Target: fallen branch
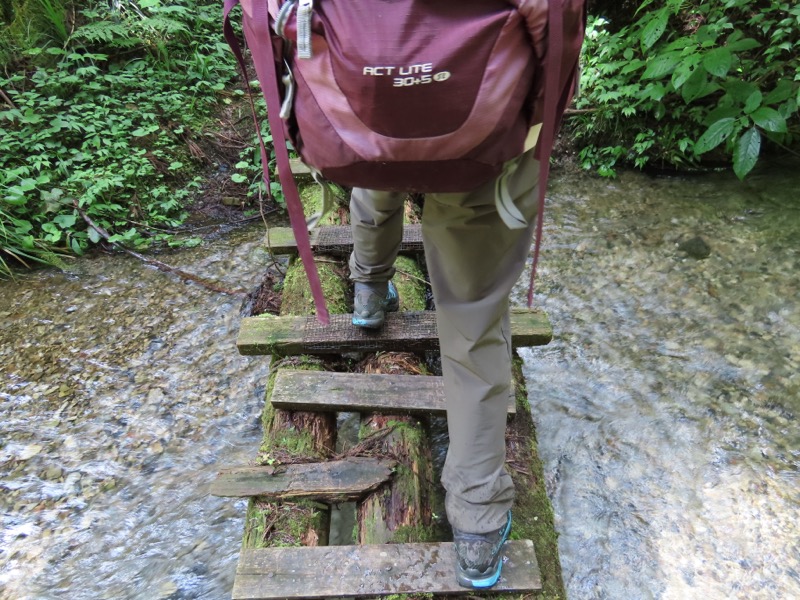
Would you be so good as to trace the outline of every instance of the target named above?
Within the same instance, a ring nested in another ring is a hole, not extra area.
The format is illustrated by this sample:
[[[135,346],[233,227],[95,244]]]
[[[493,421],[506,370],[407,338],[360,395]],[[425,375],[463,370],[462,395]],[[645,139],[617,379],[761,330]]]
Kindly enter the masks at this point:
[[[13,109],[17,109],[17,107],[11,99],[10,99],[2,88],[0,88],[0,96],[9,107]]]
[[[601,110],[597,108],[590,108],[588,109],[566,109],[563,115],[568,116],[593,113]]]
[[[247,296],[246,290],[232,290],[222,287],[199,276],[187,272],[162,262],[155,259],[149,258],[130,249],[119,243],[111,241],[109,233],[103,228],[95,223],[78,205],[77,200],[73,200],[73,205],[80,214],[86,223],[111,245],[140,260],[162,271],[174,274],[185,281],[190,281],[198,284],[212,291],[230,295]]]

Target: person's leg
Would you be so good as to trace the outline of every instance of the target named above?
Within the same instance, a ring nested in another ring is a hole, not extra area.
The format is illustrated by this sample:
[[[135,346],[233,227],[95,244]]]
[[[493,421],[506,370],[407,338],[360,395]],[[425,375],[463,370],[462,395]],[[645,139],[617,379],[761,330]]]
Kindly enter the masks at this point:
[[[353,325],[371,328],[379,327],[383,324],[385,311],[397,310],[398,300],[396,291],[389,281],[395,272],[394,264],[402,239],[404,194],[355,188],[351,193],[350,209],[351,227],[353,238],[353,251],[349,260],[351,278],[355,283]]]
[[[511,394],[511,342],[508,311],[508,296],[523,269],[529,253],[537,207],[538,163],[530,152],[519,159],[519,166],[509,181],[509,192],[530,225],[525,229],[511,230],[502,222],[495,207],[494,181],[465,194],[431,194],[426,197],[423,214],[423,236],[428,269],[433,287],[445,385],[450,443],[442,477],[445,490],[448,521],[458,531],[481,534],[502,529],[507,522],[514,495],[513,483],[505,470],[505,426]]]

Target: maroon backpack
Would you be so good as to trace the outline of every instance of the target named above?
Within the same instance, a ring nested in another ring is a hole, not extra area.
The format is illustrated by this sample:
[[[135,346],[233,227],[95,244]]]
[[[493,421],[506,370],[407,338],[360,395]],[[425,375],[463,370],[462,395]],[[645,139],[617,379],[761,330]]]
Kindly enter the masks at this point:
[[[317,175],[343,185],[383,190],[425,192],[465,192],[499,176],[505,163],[536,145],[542,167],[534,269],[538,255],[544,197],[551,149],[560,118],[573,93],[585,21],[585,0],[319,0],[224,0],[225,35],[244,71],[244,61],[229,21],[229,11],[239,3],[243,11],[243,29],[267,104],[279,175],[301,257],[310,281],[319,319],[327,323],[328,317],[308,239],[306,222],[289,165],[286,139]],[[498,211],[510,227],[526,226],[515,207],[498,192]],[[263,173],[268,183],[267,154],[262,142]]]

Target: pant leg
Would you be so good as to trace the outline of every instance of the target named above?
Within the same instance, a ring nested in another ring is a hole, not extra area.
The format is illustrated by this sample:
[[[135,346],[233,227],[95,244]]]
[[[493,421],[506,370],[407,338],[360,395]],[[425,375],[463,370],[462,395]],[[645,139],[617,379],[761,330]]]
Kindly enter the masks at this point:
[[[510,291],[520,276],[529,253],[537,206],[538,163],[530,152],[517,159],[521,162],[509,181],[509,192],[530,225],[526,229],[509,230],[495,209],[494,181],[466,194],[429,194],[425,201],[422,224],[426,258],[435,300],[445,388],[450,443],[441,481],[447,491],[446,504],[448,519],[452,526],[467,532],[484,533],[501,527],[513,502],[514,492],[512,480],[505,470],[505,429],[511,390],[511,340],[508,311]]]
[[[352,280],[362,282],[386,282],[395,274],[394,264],[402,240],[403,226],[403,214],[405,194],[401,193],[354,188],[351,195],[350,208],[351,227],[354,245],[349,262]]]

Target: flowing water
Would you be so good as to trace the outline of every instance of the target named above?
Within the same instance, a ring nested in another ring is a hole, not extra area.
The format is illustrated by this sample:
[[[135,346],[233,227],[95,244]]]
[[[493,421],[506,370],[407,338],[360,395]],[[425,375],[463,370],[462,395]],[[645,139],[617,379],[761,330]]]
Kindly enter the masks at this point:
[[[218,467],[246,464],[253,457],[260,438],[259,416],[269,363],[263,358],[240,358],[235,347],[242,298],[214,293],[193,284],[184,284],[133,259],[117,256],[78,261],[75,273],[40,272],[0,286],[0,374],[3,383],[0,409],[0,599],[82,598],[229,598],[242,530],[244,502],[208,497],[206,490]],[[235,288],[257,284],[269,259],[259,248],[260,235],[254,229],[246,235],[235,234],[197,249],[170,256],[167,261]]]
[[[523,351],[548,486],[554,505],[565,577],[570,599],[800,598],[800,434],[796,425],[800,403],[800,313],[797,300],[800,257],[800,170],[784,167],[741,184],[728,175],[660,180],[630,173],[613,182],[564,175],[553,183],[537,297],[554,322],[556,337],[550,346]],[[243,502],[212,498],[205,491],[218,468],[245,463],[254,456],[260,435],[258,419],[268,368],[266,359],[239,357],[234,347],[242,300],[181,282],[129,258],[117,256],[78,261],[70,275],[45,270],[0,286],[0,599],[98,598],[229,598],[242,529]],[[167,261],[235,288],[256,285],[269,260],[260,247],[261,231],[254,227],[170,256]],[[701,235],[711,251],[706,259],[689,258],[677,245]]]
[[[570,599],[800,599],[800,298],[800,177],[796,167],[760,173],[744,185],[726,173],[691,179],[654,179],[630,173],[613,182],[563,180],[554,184],[543,263],[540,300],[554,324],[555,340],[547,347],[524,351],[527,379],[549,491],[555,509],[563,571]],[[707,244],[695,259],[679,247],[699,235]]]

